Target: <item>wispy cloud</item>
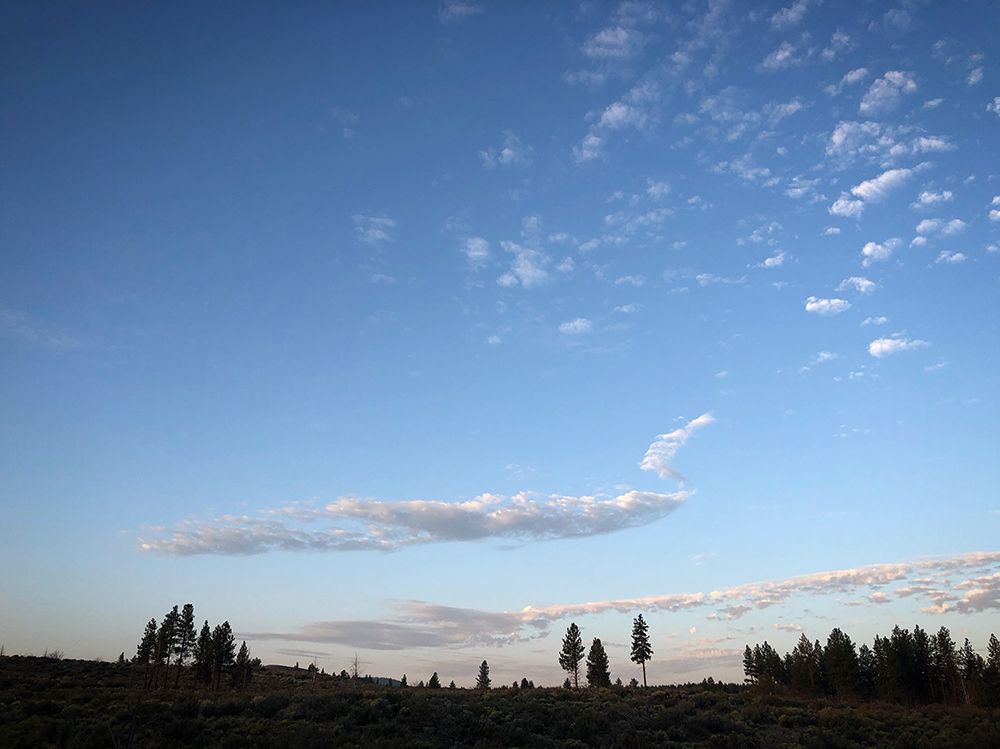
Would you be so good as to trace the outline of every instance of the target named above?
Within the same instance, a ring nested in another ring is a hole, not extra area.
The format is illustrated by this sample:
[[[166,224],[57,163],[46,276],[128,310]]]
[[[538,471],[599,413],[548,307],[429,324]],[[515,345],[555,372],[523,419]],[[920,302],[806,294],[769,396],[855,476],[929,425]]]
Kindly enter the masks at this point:
[[[361,243],[373,247],[380,247],[393,240],[392,233],[397,223],[395,219],[383,215],[367,214],[354,214],[353,219],[356,239]]]
[[[640,464],[642,470],[654,472],[662,478],[671,477],[683,482],[684,478],[672,468],[672,464],[678,450],[689,440],[693,433],[715,421],[711,413],[704,413],[683,426],[668,433],[661,434],[649,447]]]
[[[0,336],[20,340],[42,348],[58,351],[66,351],[80,348],[82,344],[78,339],[64,330],[25,312],[8,309],[0,309]]]
[[[444,24],[451,24],[460,22],[466,19],[483,13],[485,9],[481,4],[472,2],[464,2],[460,0],[449,0],[440,4],[437,15],[439,21]]]
[[[901,334],[894,334],[893,336],[880,338],[874,340],[869,344],[868,349],[869,354],[874,357],[880,359],[897,353],[911,351],[926,347],[930,345],[927,341],[907,338]]]

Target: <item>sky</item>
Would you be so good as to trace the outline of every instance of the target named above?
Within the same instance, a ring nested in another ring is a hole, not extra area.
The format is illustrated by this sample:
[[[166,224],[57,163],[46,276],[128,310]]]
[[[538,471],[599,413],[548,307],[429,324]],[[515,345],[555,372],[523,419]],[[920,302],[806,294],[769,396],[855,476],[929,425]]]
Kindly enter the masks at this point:
[[[781,651],[840,626],[860,644],[898,625],[950,630],[983,650],[1000,608],[1000,314],[1000,70],[995,51],[996,2],[731,2],[511,3],[447,0],[441,3],[114,5],[6,3],[0,11],[0,626],[6,653],[58,649],[85,659],[131,655],[146,621],[190,600],[199,621],[227,619],[263,661],[346,669],[356,654],[365,673],[472,684],[483,658],[498,682],[562,683],[556,651],[570,621],[606,644],[613,677],[642,677],[627,655],[632,618],[642,612],[650,625],[652,682],[742,678],[742,647],[766,639]]]

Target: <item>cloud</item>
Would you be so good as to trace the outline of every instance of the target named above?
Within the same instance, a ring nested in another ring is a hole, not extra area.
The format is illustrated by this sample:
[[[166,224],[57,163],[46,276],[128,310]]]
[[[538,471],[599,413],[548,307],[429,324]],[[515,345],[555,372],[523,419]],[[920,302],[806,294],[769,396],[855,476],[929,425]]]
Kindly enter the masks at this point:
[[[474,236],[466,239],[463,244],[462,250],[466,257],[469,267],[474,270],[482,269],[486,264],[489,258],[490,252],[489,242],[482,237]]]
[[[961,232],[966,228],[967,224],[960,219],[942,220],[944,219],[923,219],[915,228],[916,233],[922,235],[928,235],[939,234],[943,236],[950,236]]]
[[[502,145],[498,149],[490,148],[479,151],[479,157],[485,169],[493,169],[500,167],[527,166],[532,163],[533,151],[530,147],[523,145],[519,138],[511,132],[506,132]]]
[[[862,321],[861,326],[880,326],[890,322],[886,316],[871,316],[866,318]]]
[[[987,111],[990,111],[996,114],[1000,118],[1000,96],[993,99],[986,107]]]
[[[876,262],[882,262],[888,260],[896,249],[903,243],[899,238],[890,238],[881,243],[870,241],[865,244],[862,249],[862,267],[868,267]]]
[[[592,332],[593,326],[591,320],[584,318],[575,318],[575,319],[561,323],[558,328],[559,332],[565,335],[580,335]]]
[[[935,261],[938,264],[944,263],[947,264],[959,264],[964,262],[967,260],[967,256],[961,252],[949,251],[941,251]]]
[[[880,338],[872,341],[868,346],[868,351],[871,356],[881,359],[893,354],[920,349],[930,345],[928,342],[917,339],[909,339],[904,337],[900,334],[896,334],[887,338]]]
[[[786,257],[786,253],[782,251],[766,258],[755,266],[760,268],[769,269],[781,267],[785,263]]]
[[[481,14],[485,11],[484,7],[477,3],[463,2],[459,0],[450,0],[440,5],[437,16],[439,21],[444,24],[457,23],[476,15]]]
[[[954,198],[954,194],[950,191],[945,190],[941,191],[922,191],[915,202],[911,205],[914,209],[918,209],[936,206],[942,203],[951,202]]]
[[[578,163],[582,163],[594,160],[600,158],[603,154],[604,139],[593,133],[588,133],[583,139],[579,146],[575,146],[573,150],[574,158]]]
[[[1000,221],[1000,195],[998,195],[993,197],[991,204],[993,207],[989,213],[989,217],[991,221]]]
[[[690,438],[694,432],[716,421],[711,413],[704,413],[683,426],[668,433],[659,435],[647,450],[640,464],[641,470],[652,471],[662,478],[671,477],[683,482],[683,477],[674,470],[671,465],[677,452]]]
[[[513,255],[510,269],[500,276],[497,280],[498,285],[507,288],[520,286],[525,289],[537,287],[547,282],[549,278],[549,274],[545,267],[552,261],[546,254],[538,250],[509,241],[503,241],[500,246],[507,252]]]
[[[786,69],[798,64],[801,60],[795,56],[797,48],[793,45],[786,41],[768,55],[758,64],[757,69],[762,72],[771,73]]]
[[[784,30],[800,24],[807,14],[809,6],[809,0],[795,0],[790,6],[780,9],[771,16],[770,21],[773,28],[777,30]]]
[[[341,126],[341,133],[345,140],[350,140],[356,134],[354,129],[360,121],[360,117],[354,112],[348,109],[340,107],[332,107],[330,110],[331,117]]]
[[[589,58],[599,60],[621,60],[630,58],[639,53],[645,43],[645,37],[638,29],[621,26],[615,26],[603,29],[589,37],[581,47],[581,52]]]
[[[867,202],[873,202],[883,200],[889,192],[907,181],[914,171],[908,168],[899,168],[887,170],[874,178],[863,181],[850,189],[853,195]]]
[[[862,294],[871,294],[878,288],[876,283],[864,277],[856,276],[852,276],[842,281],[836,288],[837,291],[844,291],[852,288],[856,291]]]
[[[807,596],[862,597],[872,603],[911,598],[927,600],[935,614],[953,611],[965,615],[1000,609],[1000,552],[992,551],[861,566],[748,583],[711,590],[652,594],[636,597],[543,606],[527,606],[518,611],[500,612],[437,605],[420,601],[397,601],[390,616],[376,620],[343,620],[314,622],[292,631],[240,633],[246,639],[338,644],[361,649],[393,650],[420,647],[456,648],[489,646],[496,647],[544,636],[556,622],[616,611],[626,615],[704,611],[709,620],[736,620],[754,611],[786,605],[795,598]],[[684,663],[722,658],[738,663],[739,652],[699,648],[681,654],[670,667],[679,671],[692,667]]]
[[[726,277],[708,273],[700,273],[695,276],[696,283],[703,287],[713,285],[736,285],[745,284],[747,280],[746,276],[734,277]]]
[[[903,95],[917,92],[917,86],[912,73],[901,71],[889,71],[882,77],[874,81],[864,96],[859,106],[859,112],[866,116],[877,116],[893,110],[898,107],[902,99]]]
[[[843,299],[835,298],[828,299],[811,296],[805,300],[805,311],[822,316],[831,316],[842,313],[851,307],[851,303]]]
[[[392,240],[391,233],[397,223],[395,219],[379,215],[354,214],[353,219],[356,239],[362,243],[377,248]]]
[[[967,86],[974,86],[979,84],[983,79],[983,67],[978,67],[969,72],[966,80]]]
[[[0,336],[20,340],[42,348],[54,351],[68,351],[82,348],[82,343],[67,332],[24,312],[8,309],[0,309]]]
[[[573,148],[574,159],[579,163],[584,163],[601,157],[609,133],[629,127],[643,129],[655,123],[656,119],[652,107],[659,98],[658,82],[653,77],[647,77],[631,87],[624,96],[605,107],[579,145]]]

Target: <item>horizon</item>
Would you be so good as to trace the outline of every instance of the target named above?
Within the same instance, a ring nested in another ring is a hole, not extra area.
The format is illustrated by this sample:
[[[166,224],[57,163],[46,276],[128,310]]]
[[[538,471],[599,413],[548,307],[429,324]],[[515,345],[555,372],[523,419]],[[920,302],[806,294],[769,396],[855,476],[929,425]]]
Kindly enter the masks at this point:
[[[285,9],[256,3],[206,8],[5,6],[0,223],[0,493],[3,509],[0,639],[7,654],[59,649],[71,657],[113,659],[135,647],[146,621],[190,600],[200,621],[227,621],[265,663],[315,662],[331,674],[348,668],[356,652],[370,674],[471,684],[485,658],[497,683],[562,684],[558,645],[570,621],[605,644],[614,680],[638,675],[627,649],[632,619],[641,612],[650,625],[649,683],[741,681],[743,645],[767,640],[781,652],[840,628],[859,645],[898,626],[948,629],[983,653],[1000,607],[1000,328],[995,311],[1000,281],[1000,68],[992,49],[1000,5],[816,0],[516,4],[450,0]]]

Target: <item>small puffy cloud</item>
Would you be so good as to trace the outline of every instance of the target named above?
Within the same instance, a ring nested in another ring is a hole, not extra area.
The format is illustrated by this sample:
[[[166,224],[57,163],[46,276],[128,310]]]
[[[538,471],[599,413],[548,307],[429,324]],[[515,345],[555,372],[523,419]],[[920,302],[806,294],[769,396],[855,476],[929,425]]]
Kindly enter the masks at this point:
[[[900,334],[895,334],[892,336],[873,340],[868,346],[868,351],[871,356],[880,359],[897,353],[915,350],[929,346],[929,342],[918,339],[910,339],[905,337]]]
[[[912,73],[901,71],[889,71],[882,77],[874,81],[864,96],[859,106],[859,112],[866,116],[877,116],[893,110],[898,107],[904,95],[917,92],[917,85]]]
[[[683,477],[675,471],[672,465],[674,457],[680,448],[689,440],[693,433],[715,421],[711,413],[704,413],[683,426],[668,433],[660,434],[647,450],[640,464],[642,470],[654,472],[662,478],[671,477],[683,482]]]
[[[565,274],[573,272],[576,266],[574,259],[572,257],[566,256],[554,267],[557,272]]]
[[[954,194],[950,191],[944,190],[942,191],[922,191],[915,202],[910,206],[917,209],[929,208],[947,202],[951,202],[954,198]]]
[[[836,236],[841,234],[841,229],[838,227],[832,226],[830,227],[826,227],[823,232],[822,231],[823,236]]]
[[[912,174],[914,170],[907,168],[888,169],[874,178],[863,181],[850,190],[853,195],[867,202],[872,202],[884,199],[890,191],[906,182]]]
[[[780,9],[771,16],[770,23],[775,30],[784,30],[800,24],[806,16],[809,6],[809,0],[795,0],[791,5]]]
[[[916,138],[912,145],[912,151],[915,153],[925,153],[944,152],[953,150],[957,147],[946,138],[941,136],[923,136]]]
[[[977,67],[968,74],[966,81],[967,85],[974,86],[980,83],[983,79],[983,67]]]
[[[647,182],[647,187],[646,192],[649,197],[655,200],[659,200],[669,195],[671,190],[670,185],[666,182],[649,179]]]
[[[499,286],[510,288],[519,286],[525,289],[532,288],[543,284],[549,279],[549,274],[545,267],[550,263],[550,258],[541,251],[509,241],[503,241],[501,247],[513,256],[510,268],[496,280]]]
[[[993,207],[989,213],[989,217],[991,221],[1000,221],[1000,195],[993,197],[991,204]]]
[[[868,267],[877,262],[882,262],[888,260],[896,249],[900,248],[902,241],[898,238],[892,238],[880,243],[871,241],[866,243],[862,249],[862,263],[863,267]]]
[[[959,264],[964,262],[967,260],[967,256],[961,252],[949,251],[941,251],[938,256],[935,262],[938,264]]]
[[[864,201],[853,199],[846,195],[841,195],[830,207],[828,210],[831,215],[841,216],[846,218],[860,216],[864,209]]]
[[[836,288],[837,291],[844,291],[852,288],[859,293],[867,295],[873,293],[877,287],[876,283],[864,277],[858,276],[852,276],[842,281]]]
[[[771,269],[780,267],[785,264],[786,257],[786,253],[782,251],[766,258],[756,265],[756,267],[767,269]]]
[[[634,287],[642,287],[645,283],[645,277],[638,275],[626,275],[617,278],[614,282],[614,285],[619,286],[626,285],[630,285]]]
[[[804,307],[806,312],[823,316],[830,316],[842,313],[851,307],[851,303],[846,300],[837,298],[820,298],[813,296],[806,298]]]
[[[360,214],[354,214],[353,220],[357,240],[362,243],[373,247],[379,247],[392,240],[391,232],[396,226],[396,220],[385,216]]]
[[[531,164],[533,153],[531,148],[523,144],[517,136],[507,131],[501,146],[497,149],[489,148],[479,151],[479,156],[484,168],[493,169],[501,167],[526,166]]]
[[[573,148],[574,159],[579,163],[583,163],[595,160],[601,157],[603,153],[604,139],[594,133],[588,133],[581,142],[580,145]]]
[[[885,324],[889,322],[889,319],[885,316],[871,316],[866,318],[862,321],[861,326],[865,327],[870,326],[880,326]]]
[[[355,128],[360,121],[360,117],[354,112],[348,109],[340,107],[332,107],[330,110],[331,117],[341,126],[341,133],[345,140],[351,140],[355,133]]]
[[[990,111],[996,114],[1000,118],[1000,96],[993,99],[986,107],[987,111]]]
[[[493,334],[488,336],[486,340],[487,344],[494,346],[498,345],[502,342],[500,336]]]
[[[563,323],[558,326],[559,333],[566,335],[582,335],[592,332],[593,326],[592,322],[586,318],[577,318]]]
[[[616,26],[603,29],[589,37],[580,48],[583,54],[589,58],[597,60],[621,60],[631,58],[641,50],[645,43],[645,36],[635,28],[628,28],[624,26]]]
[[[961,232],[968,226],[963,220],[959,219],[944,220],[942,219],[924,219],[918,223],[915,229],[917,234],[926,236],[929,235],[939,234],[943,236],[951,236]]]
[[[484,7],[477,3],[464,2],[460,0],[449,0],[440,4],[437,16],[439,21],[444,24],[457,23],[470,17],[484,13]]]
[[[490,254],[489,246],[489,242],[481,237],[475,236],[466,239],[463,245],[462,250],[470,267],[474,270],[478,270],[485,266]]]
[[[630,314],[635,312],[639,309],[639,305],[632,303],[621,305],[614,307],[614,311],[620,313],[626,314]]]
[[[797,48],[793,45],[787,42],[783,42],[779,47],[765,57],[757,67],[758,70],[763,72],[772,73],[789,68],[801,62],[795,55]]]

